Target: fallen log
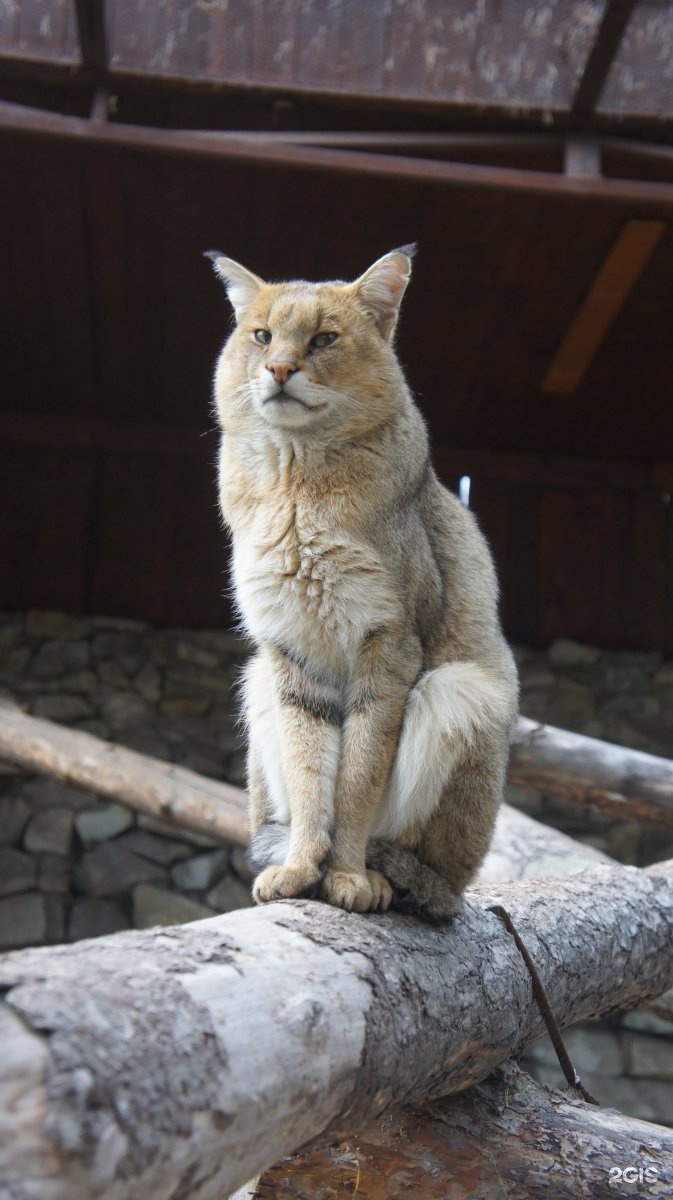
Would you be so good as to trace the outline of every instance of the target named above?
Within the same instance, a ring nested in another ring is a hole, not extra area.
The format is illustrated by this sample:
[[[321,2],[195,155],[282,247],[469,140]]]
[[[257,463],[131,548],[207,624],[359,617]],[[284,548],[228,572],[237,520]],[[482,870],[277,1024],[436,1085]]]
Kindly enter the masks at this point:
[[[548,1195],[557,1200],[622,1193],[652,1196],[670,1195],[673,1188],[673,1130],[624,1116],[612,1109],[598,1109],[536,1083],[511,1061],[483,1082],[467,1092],[417,1108],[394,1108],[372,1127],[335,1144],[282,1160],[256,1180],[253,1194],[261,1200],[331,1200],[336,1196],[366,1196],[368,1200],[389,1200],[390,1196],[403,1194],[406,1200],[491,1200],[497,1196],[522,1198]]]
[[[508,781],[522,788],[554,795],[588,810],[619,818],[640,820],[658,826],[673,835],[673,761],[519,717],[511,746]]]
[[[30,716],[10,700],[0,697],[0,757],[31,771],[50,775],[73,786],[118,800],[139,811],[243,847],[248,843],[245,793],[241,789],[127,749],[85,733]],[[545,791],[588,809],[623,818],[636,817],[673,833],[673,762],[654,756],[519,718],[512,743],[508,780],[525,789]]]
[[[241,789],[98,738],[91,734],[28,715],[12,702],[0,697],[0,757],[33,772],[49,775],[65,783],[123,803],[135,810],[236,845],[247,846],[249,839],[246,797]]]
[[[486,906],[495,902],[507,907],[534,956],[560,1025],[637,1004],[673,985],[673,861],[647,870],[599,865],[571,878],[479,887],[470,893],[462,913],[449,928],[430,928],[410,918],[386,915],[354,916],[312,901],[288,901],[174,928],[123,933],[71,946],[19,951],[0,959],[0,985],[5,995],[0,1017],[0,1177],[13,1200],[134,1200],[141,1196],[218,1200],[258,1172],[317,1138],[337,1139],[356,1132],[395,1103],[416,1103],[469,1088],[544,1031],[527,972],[510,937]]]

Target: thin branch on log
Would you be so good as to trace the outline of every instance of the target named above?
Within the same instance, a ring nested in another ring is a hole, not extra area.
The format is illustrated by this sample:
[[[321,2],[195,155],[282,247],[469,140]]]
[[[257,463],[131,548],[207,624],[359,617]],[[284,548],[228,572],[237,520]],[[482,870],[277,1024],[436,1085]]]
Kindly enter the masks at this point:
[[[202,776],[185,768],[161,761],[103,740],[90,734],[27,715],[13,703],[0,699],[0,756],[28,770],[52,776],[66,783],[122,802],[134,809],[161,819],[240,846],[247,846],[249,838],[245,793],[241,789]]]
[[[639,1184],[637,1195],[669,1195],[673,1177],[673,1130],[624,1116],[612,1110],[597,1109],[536,1083],[511,1061],[482,1083],[462,1094],[417,1108],[396,1108],[367,1130],[338,1143],[278,1162],[257,1181],[255,1194],[262,1200],[330,1200],[335,1196],[366,1196],[368,1200],[388,1200],[392,1193],[432,1200],[466,1197],[472,1200],[493,1200],[494,1196],[538,1197],[546,1194],[558,1200],[611,1194],[610,1181],[618,1192],[632,1193],[628,1184]],[[399,1194],[390,1182],[400,1180]]]
[[[560,729],[519,718],[512,743],[508,777],[508,781],[523,788],[553,794],[584,808],[620,818],[641,820],[658,826],[673,834],[673,761]]]
[[[598,865],[571,878],[481,886],[469,894],[464,911],[448,928],[432,928],[400,915],[355,916],[316,902],[288,901],[170,929],[128,932],[70,946],[18,951],[0,961],[4,1033],[0,1050],[0,1111],[4,1111],[0,1174],[11,1196],[27,1200],[134,1200],[140,1195],[214,1200],[316,1138],[353,1135],[395,1103],[419,1103],[473,1086],[544,1031],[526,969],[508,933],[485,906],[499,902],[508,909],[534,957],[560,1025],[636,1004],[673,985],[673,866],[672,862],[646,870]]]
[[[73,785],[123,802],[135,809],[242,846],[248,843],[245,793],[237,788],[107,742],[88,734],[28,715],[10,701],[0,698],[0,756],[30,771],[51,775]],[[523,788],[547,791],[580,806],[625,818],[639,818],[673,832],[673,762],[520,718],[512,745],[508,780]]]

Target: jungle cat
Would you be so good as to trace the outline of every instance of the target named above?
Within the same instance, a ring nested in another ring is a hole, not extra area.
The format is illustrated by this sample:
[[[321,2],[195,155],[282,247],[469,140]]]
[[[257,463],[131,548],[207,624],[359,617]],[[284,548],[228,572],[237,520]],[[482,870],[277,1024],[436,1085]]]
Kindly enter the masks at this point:
[[[381,257],[355,281],[268,283],[220,252],[209,252],[235,312],[236,325],[217,363],[214,392],[222,439],[219,466],[221,512],[232,534],[234,590],[243,625],[256,647],[244,680],[244,713],[249,736],[248,775],[255,902],[314,895],[342,909],[363,912],[394,907],[438,921],[451,918],[487,851],[501,794],[517,697],[517,673],[498,621],[496,580],[490,553],[472,515],[440,483],[429,461],[427,432],[393,349],[393,337],[415,247],[403,247]]]

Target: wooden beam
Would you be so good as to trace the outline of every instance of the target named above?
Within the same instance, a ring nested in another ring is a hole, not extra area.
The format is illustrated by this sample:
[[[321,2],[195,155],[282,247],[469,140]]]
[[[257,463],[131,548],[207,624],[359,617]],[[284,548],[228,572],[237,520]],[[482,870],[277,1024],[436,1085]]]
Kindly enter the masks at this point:
[[[572,111],[576,114],[586,114],[593,111],[600,97],[610,68],[619,48],[622,37],[636,4],[636,0],[608,0],[591,50],[588,57],[573,100]]]
[[[82,64],[85,70],[98,78],[105,74],[107,65],[105,26],[105,0],[75,0],[76,14]]]
[[[627,222],[618,236],[571,325],[542,383],[542,391],[550,393],[568,395],[573,393],[581,382],[667,228],[666,221],[634,219]]]
[[[524,194],[556,196],[582,201],[630,202],[654,206],[656,217],[673,213],[673,184],[580,176],[563,176],[548,172],[419,158],[262,141],[240,134],[157,128],[95,121],[38,110],[0,101],[0,129],[20,135],[60,140],[78,144],[154,153],[187,154],[212,160],[243,162],[265,169],[288,168],[311,170],[348,177],[368,177],[419,184],[494,190]]]

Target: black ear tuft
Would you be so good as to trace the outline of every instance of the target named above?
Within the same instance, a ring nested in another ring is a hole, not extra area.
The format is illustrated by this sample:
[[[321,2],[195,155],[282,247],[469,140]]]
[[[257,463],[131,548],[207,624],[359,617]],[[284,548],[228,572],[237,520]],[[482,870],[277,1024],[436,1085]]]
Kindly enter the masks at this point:
[[[413,259],[417,252],[418,248],[418,244],[416,242],[404,245],[395,248],[391,253],[403,253],[409,258]]]

